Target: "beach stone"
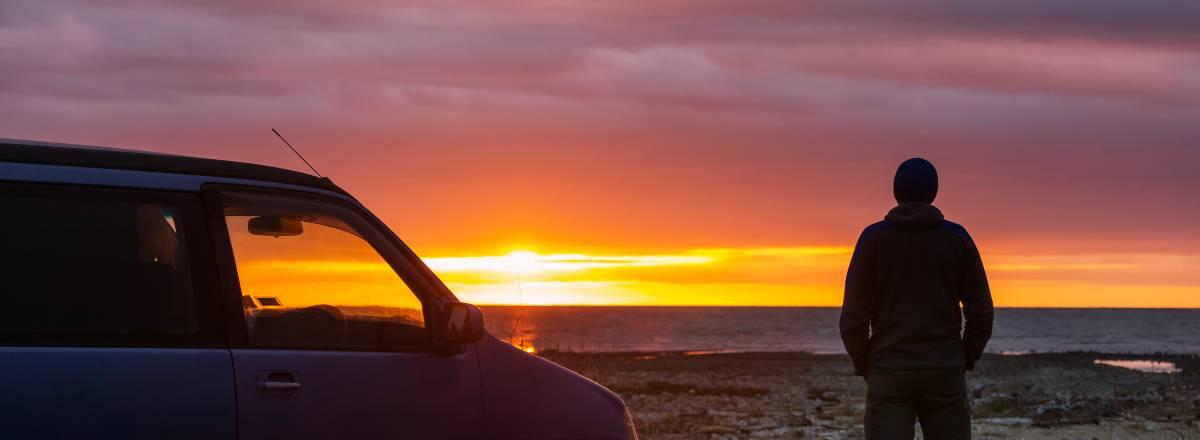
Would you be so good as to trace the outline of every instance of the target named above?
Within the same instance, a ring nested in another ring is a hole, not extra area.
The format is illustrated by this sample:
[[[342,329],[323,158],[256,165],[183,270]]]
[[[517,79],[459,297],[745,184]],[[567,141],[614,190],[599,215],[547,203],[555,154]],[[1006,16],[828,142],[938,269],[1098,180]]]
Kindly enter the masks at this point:
[[[798,426],[804,427],[811,426],[815,425],[815,422],[807,415],[801,415],[794,418],[795,422],[793,425]]]
[[[987,388],[987,384],[975,384],[971,386],[971,393],[973,397],[977,399],[983,397],[983,391]]]
[[[987,424],[1002,426],[1025,426],[1033,424],[1033,420],[1029,418],[1017,417],[998,417],[996,418],[985,418],[977,419],[977,422]]]
[[[790,432],[790,429],[786,427],[773,427],[760,430],[751,431],[750,438],[778,438],[784,436]]]
[[[1057,426],[1062,424],[1071,408],[1054,401],[1038,406],[1034,413],[1034,426]]]
[[[587,374],[596,374],[599,381],[625,398],[645,439],[778,438],[862,438],[862,418],[865,393],[861,379],[847,374],[845,357],[804,356],[786,362],[767,355],[749,363],[741,356],[712,356],[686,364],[668,355],[650,360],[635,360],[625,357],[552,353],[547,356]],[[1083,439],[1094,438],[1151,438],[1164,433],[1195,433],[1200,421],[1200,374],[1188,373],[1171,376],[1107,370],[1091,367],[1092,354],[1051,354],[1014,358],[988,355],[981,370],[967,377],[977,438]],[[729,374],[709,364],[718,362],[735,371]],[[811,366],[811,372],[802,372],[801,366]],[[1177,362],[1187,367],[1192,365],[1189,360]],[[1041,369],[1029,368],[1042,363]]]
[[[738,434],[738,431],[735,429],[723,426],[705,426],[698,428],[697,432],[703,434]]]

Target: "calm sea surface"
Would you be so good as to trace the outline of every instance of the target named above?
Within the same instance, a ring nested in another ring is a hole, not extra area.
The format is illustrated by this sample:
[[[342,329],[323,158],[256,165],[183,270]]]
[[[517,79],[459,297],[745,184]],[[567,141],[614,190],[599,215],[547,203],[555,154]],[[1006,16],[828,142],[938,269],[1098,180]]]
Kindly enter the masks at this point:
[[[844,353],[837,329],[839,310],[832,308],[649,307],[534,307],[492,306],[483,308],[488,329],[497,337],[541,351],[550,350],[607,352],[620,351],[802,351],[817,353]],[[987,351],[997,353],[1087,351],[1118,353],[1144,353],[1153,352],[1200,353],[1200,309],[997,309],[995,330]]]

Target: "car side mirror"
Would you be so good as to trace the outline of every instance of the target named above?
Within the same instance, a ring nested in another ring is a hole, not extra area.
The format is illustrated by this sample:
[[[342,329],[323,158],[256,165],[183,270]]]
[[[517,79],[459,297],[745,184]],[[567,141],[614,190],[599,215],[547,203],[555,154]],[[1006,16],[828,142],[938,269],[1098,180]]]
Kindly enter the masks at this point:
[[[460,302],[452,302],[446,305],[444,315],[444,327],[442,333],[442,340],[447,343],[462,344],[474,343],[482,339],[484,332],[483,314],[479,308],[471,304]]]
[[[249,219],[248,226],[248,232],[253,235],[278,237],[283,236],[297,236],[303,234],[303,227],[301,221],[274,216],[259,216]]]

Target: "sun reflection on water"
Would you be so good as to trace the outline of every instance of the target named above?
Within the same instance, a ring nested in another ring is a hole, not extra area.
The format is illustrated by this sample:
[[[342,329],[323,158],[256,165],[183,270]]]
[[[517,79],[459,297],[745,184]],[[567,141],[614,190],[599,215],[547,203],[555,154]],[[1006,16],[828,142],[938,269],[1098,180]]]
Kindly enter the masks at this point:
[[[537,354],[539,351],[535,345],[538,338],[538,333],[535,325],[526,316],[526,311],[521,307],[509,322],[505,323],[501,326],[500,333],[501,339],[515,347],[527,353],[533,354]]]

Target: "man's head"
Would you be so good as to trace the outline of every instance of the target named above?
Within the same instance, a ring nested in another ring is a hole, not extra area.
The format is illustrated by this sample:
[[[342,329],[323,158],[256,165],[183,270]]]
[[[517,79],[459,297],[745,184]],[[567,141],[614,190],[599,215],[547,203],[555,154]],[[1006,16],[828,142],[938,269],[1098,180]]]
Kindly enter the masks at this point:
[[[894,180],[894,196],[898,203],[932,203],[936,196],[938,188],[938,179],[935,167],[927,160],[920,158],[911,158],[901,163],[896,172]]]

